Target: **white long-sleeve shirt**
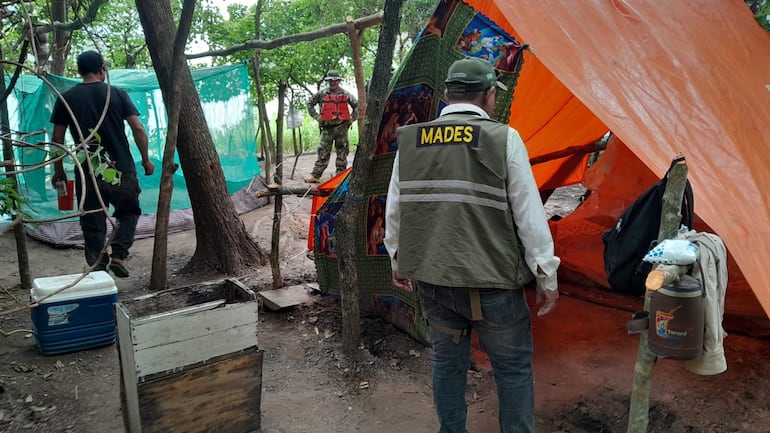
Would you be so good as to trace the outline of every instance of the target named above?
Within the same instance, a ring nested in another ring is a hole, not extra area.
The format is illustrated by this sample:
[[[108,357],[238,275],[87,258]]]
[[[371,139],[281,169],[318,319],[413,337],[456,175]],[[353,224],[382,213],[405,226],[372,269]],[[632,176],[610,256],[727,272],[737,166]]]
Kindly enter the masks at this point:
[[[508,201],[523,248],[525,261],[528,267],[536,277],[538,290],[557,290],[557,270],[561,260],[554,255],[554,244],[540,196],[534,179],[525,145],[515,129],[509,128],[506,145],[508,188]],[[398,271],[396,256],[398,249],[400,220],[399,157],[398,152],[395,158],[389,186],[386,207],[386,233],[384,242],[391,259],[392,270]],[[488,114],[477,105],[460,103],[446,106],[441,112],[441,116],[461,112],[473,112],[484,118],[489,118]]]

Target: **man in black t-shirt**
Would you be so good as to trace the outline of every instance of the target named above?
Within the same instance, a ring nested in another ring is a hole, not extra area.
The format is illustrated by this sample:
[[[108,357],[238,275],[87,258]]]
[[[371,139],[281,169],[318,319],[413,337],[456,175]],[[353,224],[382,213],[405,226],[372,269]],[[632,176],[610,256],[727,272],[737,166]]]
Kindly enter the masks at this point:
[[[85,256],[88,264],[96,270],[111,270],[116,277],[125,278],[130,276],[124,262],[133,243],[138,218],[141,213],[139,202],[140,189],[135,166],[125,131],[124,121],[128,122],[141,157],[141,162],[145,175],[153,175],[154,165],[149,159],[147,134],[138,117],[138,111],[125,91],[105,84],[107,63],[97,51],[85,51],[77,57],[78,71],[83,81],[65,93],[56,101],[50,120],[54,125],[52,141],[64,144],[66,130],[69,129],[75,143],[80,143],[95,131],[90,141],[89,151],[94,152],[101,146],[102,160],[121,173],[119,184],[115,185],[104,181],[101,176],[97,176],[96,183],[105,205],[113,205],[118,226],[111,242],[111,253],[103,252],[106,235],[106,215],[102,212],[87,213],[79,217],[85,244]],[[75,176],[78,201],[84,199],[83,211],[87,211],[101,208],[90,173],[86,172],[85,196],[81,198],[82,192],[80,176]],[[57,161],[52,179],[53,184],[67,179],[62,162]],[[99,123],[107,101],[108,105],[101,124]],[[109,91],[109,103],[107,97]]]

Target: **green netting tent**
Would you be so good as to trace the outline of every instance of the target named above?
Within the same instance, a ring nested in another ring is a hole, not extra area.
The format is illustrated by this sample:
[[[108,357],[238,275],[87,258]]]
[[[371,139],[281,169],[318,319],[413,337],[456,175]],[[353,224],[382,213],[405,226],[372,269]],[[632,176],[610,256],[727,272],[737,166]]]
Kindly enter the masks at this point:
[[[249,89],[249,79],[246,64],[193,70],[192,74],[222,167],[230,194],[242,198],[241,203],[236,202],[236,210],[243,212],[255,208],[254,194],[235,194],[245,188],[253,187],[255,176],[260,174],[257,152],[252,98]],[[140,175],[142,216],[137,231],[137,238],[152,235],[159,191],[160,169],[167,129],[167,115],[155,73],[151,70],[109,70],[109,84],[126,90],[139,111],[149,139],[149,154],[158,169],[152,177]],[[24,140],[29,143],[49,141],[53,125],[49,122],[50,114],[57,96],[46,81],[62,93],[82,81],[78,78],[69,78],[48,74],[43,79],[33,76],[21,76],[8,100],[8,108],[11,131],[25,133],[45,131]],[[28,202],[27,210],[34,218],[49,218],[64,215],[57,207],[57,194],[49,182],[53,169],[50,165],[42,169],[34,170],[20,176],[20,190]],[[29,235],[59,246],[81,246],[79,225],[72,221],[26,227]],[[184,178],[180,169],[174,176],[174,188],[171,205],[172,213],[170,230],[189,228],[192,224],[189,198]],[[37,148],[16,146],[16,163],[28,166],[45,160],[46,152]],[[129,141],[139,172],[143,172],[130,129],[126,126]],[[73,163],[65,164],[69,177],[73,176]],[[6,86],[10,84],[10,76],[5,75]],[[69,132],[66,140],[71,140]]]

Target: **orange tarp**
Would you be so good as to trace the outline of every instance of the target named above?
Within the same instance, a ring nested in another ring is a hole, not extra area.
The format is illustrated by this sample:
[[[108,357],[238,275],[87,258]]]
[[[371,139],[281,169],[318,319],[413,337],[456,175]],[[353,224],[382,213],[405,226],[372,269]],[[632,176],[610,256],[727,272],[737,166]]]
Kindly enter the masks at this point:
[[[315,219],[316,213],[327,199],[329,194],[330,194],[344,181],[348,174],[352,169],[352,167],[348,167],[347,169],[317,186],[318,190],[327,194],[326,196],[312,196],[311,213],[308,236],[308,251],[314,251],[314,241]]]
[[[770,186],[770,134],[764,132],[770,119],[770,36],[757,23],[742,0],[728,0],[659,2],[651,0],[604,0],[564,2],[560,0],[510,0],[467,1],[471,5],[530,46],[533,53],[526,55],[511,111],[510,124],[520,130],[532,157],[591,142],[610,129],[656,177],[662,176],[675,156],[685,155],[694,192],[696,214],[721,237],[766,313],[770,312],[770,231],[767,227],[770,215],[767,191]],[[557,176],[558,162],[534,167],[540,187],[551,183],[568,184],[582,180],[582,170],[573,171],[568,177]],[[630,182],[634,180],[619,178],[615,182]]]

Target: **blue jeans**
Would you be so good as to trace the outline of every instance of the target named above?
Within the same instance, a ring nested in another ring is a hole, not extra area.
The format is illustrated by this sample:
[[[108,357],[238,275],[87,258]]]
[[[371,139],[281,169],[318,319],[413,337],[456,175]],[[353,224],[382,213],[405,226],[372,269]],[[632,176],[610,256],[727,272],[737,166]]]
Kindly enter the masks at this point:
[[[425,315],[431,326],[431,343],[433,351],[433,385],[434,401],[440,425],[439,433],[465,433],[467,410],[465,398],[467,374],[470,364],[471,345],[469,332],[458,338],[445,332],[447,328],[454,330],[475,330],[492,364],[498,395],[500,433],[534,433],[534,398],[532,364],[533,346],[530,325],[530,313],[523,290],[479,289],[483,319],[472,322],[468,289],[438,286],[416,281],[416,289]]]

